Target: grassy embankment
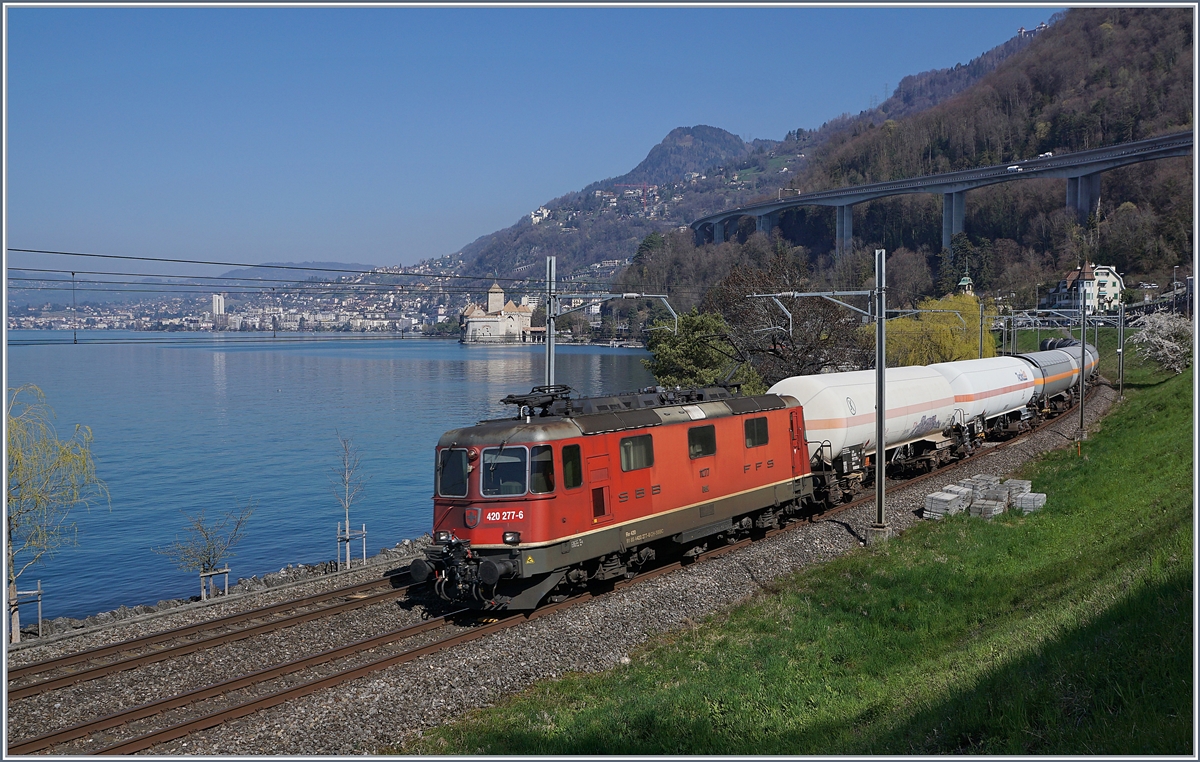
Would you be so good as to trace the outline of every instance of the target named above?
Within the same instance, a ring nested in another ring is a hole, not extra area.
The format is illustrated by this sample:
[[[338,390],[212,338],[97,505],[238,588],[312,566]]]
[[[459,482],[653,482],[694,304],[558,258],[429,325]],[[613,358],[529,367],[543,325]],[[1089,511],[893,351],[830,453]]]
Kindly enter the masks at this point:
[[[988,522],[964,516],[918,525],[899,538],[788,577],[745,603],[635,653],[631,664],[600,675],[577,675],[532,686],[525,693],[431,733],[403,752],[515,754],[892,754],[967,752],[1007,754],[1191,754],[1192,749],[1192,503],[1192,371],[1168,379],[1132,362],[1126,369],[1127,401],[1118,406],[1076,456],[1074,449],[1054,452],[1027,467],[1025,476],[1050,497],[1043,511],[1026,517],[1009,514]],[[1101,369],[1115,379],[1115,363]]]

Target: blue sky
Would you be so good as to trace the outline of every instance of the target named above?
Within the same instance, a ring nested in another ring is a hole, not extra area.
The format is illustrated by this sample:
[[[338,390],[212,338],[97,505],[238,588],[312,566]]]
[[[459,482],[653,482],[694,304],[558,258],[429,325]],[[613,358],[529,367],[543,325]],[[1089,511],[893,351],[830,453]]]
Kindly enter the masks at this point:
[[[844,112],[855,113],[886,97],[904,75],[964,62],[1051,16],[1056,8],[455,8],[9,8],[7,12],[7,245],[12,247],[245,262],[322,260],[397,265],[454,252],[479,236],[508,226],[546,200],[630,170],[674,127],[709,124],[748,138],[780,139],[794,127],[814,128]],[[25,255],[9,264],[51,263]],[[208,272],[194,265],[160,271]]]

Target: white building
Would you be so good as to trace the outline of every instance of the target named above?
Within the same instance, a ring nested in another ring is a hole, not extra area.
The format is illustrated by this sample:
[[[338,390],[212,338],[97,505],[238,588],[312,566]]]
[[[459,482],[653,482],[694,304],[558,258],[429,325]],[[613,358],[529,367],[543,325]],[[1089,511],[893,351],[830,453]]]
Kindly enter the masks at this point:
[[[528,342],[532,340],[530,325],[533,310],[526,305],[518,306],[510,300],[506,301],[503,289],[495,282],[488,291],[486,311],[482,305],[468,304],[459,319],[462,330],[460,341],[464,343],[515,343]]]
[[[1120,303],[1124,288],[1123,278],[1111,266],[1087,264],[1082,271],[1082,283],[1083,301],[1087,313],[1114,311]],[[1079,304],[1081,269],[1077,267],[1055,286],[1039,303],[1039,307],[1050,309],[1079,310]]]
[[[221,294],[212,294],[212,315],[215,316],[225,314],[225,297]]]

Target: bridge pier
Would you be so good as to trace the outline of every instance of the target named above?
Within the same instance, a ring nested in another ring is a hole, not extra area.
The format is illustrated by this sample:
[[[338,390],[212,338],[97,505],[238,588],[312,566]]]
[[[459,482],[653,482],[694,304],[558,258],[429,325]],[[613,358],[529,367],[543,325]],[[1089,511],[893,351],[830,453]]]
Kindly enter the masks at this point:
[[[726,219],[713,221],[713,244],[718,245],[725,241],[725,229]]]
[[[769,236],[772,229],[777,225],[777,214],[765,214],[756,217],[756,230]]]
[[[835,240],[835,251],[839,258],[850,253],[852,249],[852,205],[840,205],[836,207],[837,212]]]
[[[942,249],[951,249],[952,236],[963,231],[965,212],[965,191],[943,193]]]
[[[1066,205],[1068,209],[1074,211],[1077,219],[1081,224],[1085,223],[1089,215],[1094,213],[1100,198],[1100,172],[1095,172],[1090,174],[1067,178],[1066,199]]]

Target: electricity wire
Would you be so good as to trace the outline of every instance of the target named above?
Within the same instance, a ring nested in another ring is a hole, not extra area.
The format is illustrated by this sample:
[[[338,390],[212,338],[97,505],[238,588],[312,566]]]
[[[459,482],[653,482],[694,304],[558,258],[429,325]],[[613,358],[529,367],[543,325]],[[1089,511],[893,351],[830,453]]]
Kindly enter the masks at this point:
[[[142,280],[82,279],[77,283],[111,287],[80,290],[107,292],[200,294],[218,291],[226,293],[282,295],[290,294],[365,293],[427,295],[431,293],[472,295],[480,293],[481,287],[424,283],[404,283],[394,284],[311,280],[299,281],[280,279],[242,279],[234,277],[202,276],[167,276],[103,271],[92,274],[171,279],[176,279],[162,284]],[[54,279],[9,275],[10,289],[22,291],[46,291],[65,290],[67,282]],[[566,279],[558,281],[561,295],[583,295],[589,291],[612,291],[615,286],[611,282]],[[545,283],[535,280],[514,281],[509,287],[527,285],[529,291],[541,293]],[[668,294],[682,296],[699,296],[706,292],[699,289],[667,289]],[[647,284],[626,284],[619,286],[639,291],[656,290],[660,287]],[[71,272],[36,268],[8,268],[12,270],[28,273],[46,272],[50,273]],[[185,281],[201,279],[223,281],[218,283],[189,283]],[[259,283],[287,284],[276,287],[256,285]],[[110,286],[134,286],[138,288],[115,288]]]
[[[12,252],[98,258],[154,262],[211,265],[245,268],[286,270],[293,271],[328,272],[348,273],[356,275],[388,275],[421,278],[444,278],[481,281],[502,281],[514,283],[529,282],[538,282],[537,278],[505,278],[483,275],[474,276],[445,273],[437,273],[403,270],[392,272],[387,269],[377,269],[365,270],[350,268],[326,268],[296,265],[258,264],[159,257],[143,257],[139,256],[29,249],[9,247],[7,251]],[[237,276],[224,276],[234,281]],[[173,277],[168,275],[150,277]]]

